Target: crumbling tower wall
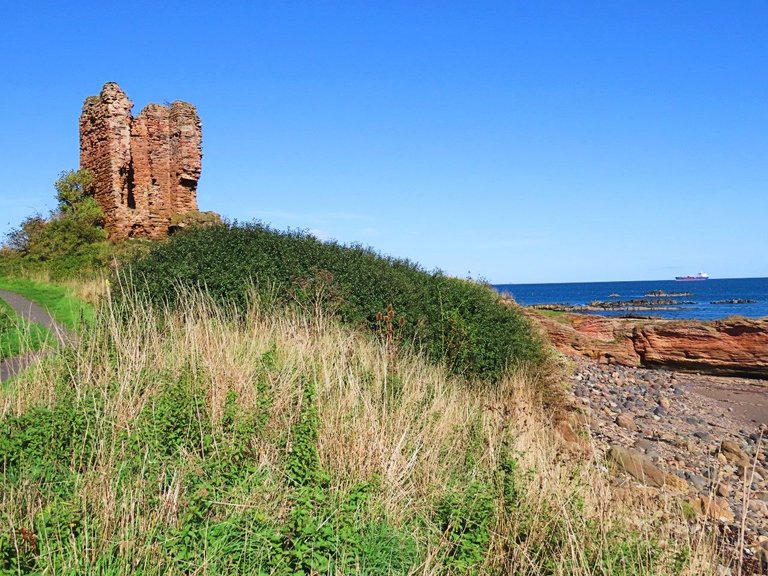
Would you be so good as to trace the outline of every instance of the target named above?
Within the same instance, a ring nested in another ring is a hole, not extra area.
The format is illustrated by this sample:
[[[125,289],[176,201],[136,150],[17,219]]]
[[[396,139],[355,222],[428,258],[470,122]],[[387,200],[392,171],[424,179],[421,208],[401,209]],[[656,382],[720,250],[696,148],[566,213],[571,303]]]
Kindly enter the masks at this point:
[[[201,171],[201,126],[199,117],[193,105],[178,101],[168,105],[149,104],[134,119],[131,114],[133,104],[116,83],[106,83],[99,95],[86,98],[80,119],[80,166],[94,173],[94,195],[105,213],[105,228],[110,239],[120,240],[132,237],[161,238],[167,236],[173,215],[197,212],[196,190]]]

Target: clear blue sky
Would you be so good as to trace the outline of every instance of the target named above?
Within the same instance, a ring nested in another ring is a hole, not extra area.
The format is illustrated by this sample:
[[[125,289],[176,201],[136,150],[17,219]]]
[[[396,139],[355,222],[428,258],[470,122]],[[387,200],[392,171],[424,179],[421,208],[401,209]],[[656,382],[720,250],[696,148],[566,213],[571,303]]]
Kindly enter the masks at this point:
[[[320,237],[360,243],[455,275],[481,277],[499,283],[658,279],[705,270],[715,277],[768,276],[768,3],[764,1],[515,1],[181,2],[12,1],[0,6],[2,69],[0,97],[0,235],[34,212],[50,210],[54,203],[53,183],[60,171],[79,167],[78,120],[83,100],[109,81],[117,81],[135,103],[134,115],[148,103],[183,99],[197,105],[203,124],[203,172],[198,191],[199,208],[241,220],[259,219],[274,226],[308,229]]]

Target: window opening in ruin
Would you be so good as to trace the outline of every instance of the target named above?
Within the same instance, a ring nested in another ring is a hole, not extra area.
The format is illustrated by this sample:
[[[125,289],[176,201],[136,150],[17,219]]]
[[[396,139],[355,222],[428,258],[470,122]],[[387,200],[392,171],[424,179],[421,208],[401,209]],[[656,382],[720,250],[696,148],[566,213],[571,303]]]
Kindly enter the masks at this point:
[[[126,185],[127,193],[127,207],[130,209],[135,209],[136,205],[134,189],[134,171],[132,163],[129,166],[128,170],[127,187]]]

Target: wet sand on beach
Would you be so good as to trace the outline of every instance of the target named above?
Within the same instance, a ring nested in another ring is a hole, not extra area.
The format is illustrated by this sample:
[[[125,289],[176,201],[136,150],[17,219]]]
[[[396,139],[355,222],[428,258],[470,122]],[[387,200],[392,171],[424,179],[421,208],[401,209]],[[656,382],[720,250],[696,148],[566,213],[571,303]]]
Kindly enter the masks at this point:
[[[689,391],[713,401],[724,409],[733,417],[748,423],[768,426],[768,381],[730,377],[724,377],[678,373],[676,375],[681,384],[685,386]]]

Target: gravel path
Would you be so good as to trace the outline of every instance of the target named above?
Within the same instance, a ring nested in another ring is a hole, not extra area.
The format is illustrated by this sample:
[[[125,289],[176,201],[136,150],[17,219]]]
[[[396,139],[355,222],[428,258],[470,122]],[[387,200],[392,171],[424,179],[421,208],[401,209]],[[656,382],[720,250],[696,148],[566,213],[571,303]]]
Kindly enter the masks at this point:
[[[60,346],[70,342],[71,335],[65,328],[55,321],[45,309],[14,292],[4,290],[0,290],[0,297],[8,303],[13,309],[18,314],[26,321],[41,325],[49,330],[56,338]],[[13,376],[41,357],[40,353],[29,353],[20,356],[0,361],[0,383]]]

